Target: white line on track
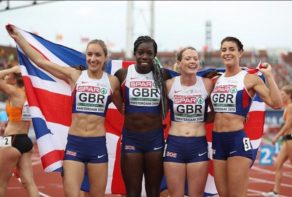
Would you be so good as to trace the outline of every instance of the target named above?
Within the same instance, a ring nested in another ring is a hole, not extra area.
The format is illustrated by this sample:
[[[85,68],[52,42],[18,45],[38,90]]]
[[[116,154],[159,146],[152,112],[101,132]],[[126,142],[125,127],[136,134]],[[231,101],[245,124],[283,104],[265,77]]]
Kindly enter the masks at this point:
[[[271,170],[265,169],[259,168],[261,167],[253,166],[252,169],[253,170],[261,172],[268,174],[276,175],[275,174],[275,172]],[[292,175],[291,175],[287,173],[283,173],[283,176],[286,177],[292,178]]]
[[[39,191],[40,192],[38,192],[40,196],[45,197],[50,197],[50,196],[46,194]],[[21,183],[21,179],[19,178],[16,179],[20,182],[18,183]]]
[[[251,177],[249,177],[249,180],[252,181],[260,183],[272,184],[273,186],[275,183],[276,182],[267,180]],[[281,187],[285,187],[292,188],[292,185],[291,184],[281,183]]]

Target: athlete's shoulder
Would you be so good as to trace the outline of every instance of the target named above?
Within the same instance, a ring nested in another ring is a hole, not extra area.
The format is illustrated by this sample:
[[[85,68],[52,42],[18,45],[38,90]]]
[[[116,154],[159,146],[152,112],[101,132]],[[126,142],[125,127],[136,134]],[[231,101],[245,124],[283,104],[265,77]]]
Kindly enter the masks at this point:
[[[127,75],[128,69],[126,68],[121,68],[115,72],[114,76],[116,76],[119,80],[120,82],[124,81]]]

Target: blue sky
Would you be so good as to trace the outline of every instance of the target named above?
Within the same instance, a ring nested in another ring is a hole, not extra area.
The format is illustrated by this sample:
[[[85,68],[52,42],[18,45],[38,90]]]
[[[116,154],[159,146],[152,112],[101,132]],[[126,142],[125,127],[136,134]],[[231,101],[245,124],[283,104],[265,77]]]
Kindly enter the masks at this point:
[[[155,1],[155,26],[154,37],[158,44],[158,49],[172,51],[182,47],[190,45],[201,50],[205,44],[205,24],[208,19],[212,24],[212,47],[217,50],[220,45],[220,41],[226,36],[234,36],[239,38],[247,49],[252,48],[260,49],[281,48],[292,50],[292,1],[172,1]],[[56,43],[56,34],[63,34],[63,40],[57,42],[59,43],[81,51],[85,49],[85,43],[81,43],[80,38],[87,37],[91,39],[98,38],[113,44],[110,48],[113,51],[118,51],[125,50],[126,40],[126,21],[127,1],[60,1],[56,2],[8,11],[0,12],[0,44],[5,45],[14,45],[13,41],[8,35],[5,29],[5,25],[9,23],[13,24],[27,31],[38,32],[39,35]],[[150,21],[149,17],[150,13],[149,5],[149,1],[134,1],[134,40],[137,36],[149,34]],[[11,2],[11,7],[21,5],[26,5],[32,2],[22,1],[24,2]],[[6,7],[6,1],[0,2],[0,10]]]

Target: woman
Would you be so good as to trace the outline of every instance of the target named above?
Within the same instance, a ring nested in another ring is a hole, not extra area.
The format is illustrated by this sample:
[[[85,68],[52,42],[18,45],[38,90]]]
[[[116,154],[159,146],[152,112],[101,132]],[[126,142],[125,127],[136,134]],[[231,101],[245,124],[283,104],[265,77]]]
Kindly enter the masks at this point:
[[[28,106],[26,100],[26,96],[23,82],[19,66],[14,66],[0,71],[0,90],[9,96],[6,105],[6,110],[9,120],[4,132],[3,138],[0,137],[0,196],[6,196],[6,191],[7,185],[13,170],[16,166],[20,173],[21,181],[31,197],[35,197],[39,196],[38,191],[33,178],[33,173],[31,159],[33,152],[33,144],[31,140],[28,136],[28,133],[30,125],[30,116]]]
[[[122,111],[122,102],[119,90],[120,84],[116,77],[106,74],[103,69],[107,56],[107,50],[106,46],[102,40],[93,40],[88,43],[86,50],[86,60],[88,69],[83,71],[70,67],[61,66],[46,60],[35,50],[31,47],[14,26],[7,26],[7,30],[10,35],[23,50],[26,54],[36,65],[50,73],[56,77],[69,83],[71,87],[73,100],[72,117],[71,127],[69,128],[68,141],[66,146],[63,167],[64,171],[64,177],[63,181],[64,185],[65,196],[78,196],[84,174],[85,164],[86,164],[88,172],[90,187],[90,192],[92,196],[104,196],[107,180],[108,170],[108,156],[106,146],[104,119],[110,99],[114,102],[118,109]]]
[[[117,71],[115,75],[119,78],[122,88],[123,97],[125,105],[125,116],[122,134],[121,161],[121,167],[123,179],[126,187],[126,196],[133,197],[141,196],[143,174],[145,177],[146,196],[150,197],[155,197],[159,196],[160,190],[160,184],[163,174],[163,167],[162,158],[164,146],[164,137],[162,123],[162,115],[161,111],[162,106],[161,102],[164,97],[162,80],[166,80],[169,76],[153,62],[157,52],[157,44],[150,36],[139,36],[134,43],[134,55],[136,60],[136,64],[130,65],[127,69],[123,68]]]
[[[208,146],[206,138],[205,122],[208,108],[208,101],[212,88],[212,83],[211,79],[195,76],[199,68],[200,70],[200,62],[198,52],[192,47],[185,47],[177,55],[177,65],[179,66],[181,75],[166,81],[166,87],[169,101],[171,120],[171,126],[169,132],[167,143],[164,154],[164,170],[168,188],[169,196],[176,197],[184,196],[185,192],[185,181],[187,178],[188,196],[193,197],[202,197],[203,195],[208,173],[208,165],[209,161],[208,154]]]
[[[284,86],[281,90],[281,93],[283,104],[285,108],[283,116],[284,121],[284,125],[282,126],[280,130],[274,138],[273,137],[272,143],[275,144],[279,139],[282,135],[284,140],[279,153],[277,156],[275,164],[275,184],[272,192],[263,193],[264,196],[271,197],[277,197],[280,192],[280,188],[282,176],[282,171],[283,165],[289,158],[292,163],[292,155],[290,154],[292,151],[292,98],[292,85],[286,85],[288,86]]]
[[[263,63],[259,69],[264,75],[267,85],[255,74],[249,74],[240,68],[240,59],[243,53],[243,45],[236,37],[226,37],[221,42],[221,57],[225,66],[225,73],[218,78],[211,95],[212,102],[215,113],[215,117],[212,136],[212,143],[214,167],[214,175],[216,187],[221,197],[230,196],[246,196],[248,181],[248,175],[249,169],[253,162],[254,157],[250,141],[243,129],[246,117],[250,107],[253,96],[257,93],[266,104],[275,109],[281,108],[282,104],[279,90],[273,78],[272,73],[271,65],[267,63]]]

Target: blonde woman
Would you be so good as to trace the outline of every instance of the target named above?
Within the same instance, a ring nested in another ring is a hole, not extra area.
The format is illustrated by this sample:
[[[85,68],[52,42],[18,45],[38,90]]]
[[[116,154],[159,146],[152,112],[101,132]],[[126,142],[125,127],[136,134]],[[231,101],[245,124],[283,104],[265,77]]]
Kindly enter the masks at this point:
[[[208,146],[206,138],[205,122],[207,117],[207,109],[210,104],[209,96],[213,87],[212,82],[209,78],[203,78],[196,75],[198,70],[200,69],[199,55],[195,48],[191,47],[186,47],[179,51],[177,55],[177,65],[180,69],[181,75],[168,80],[167,79],[166,85],[171,118],[171,123],[164,155],[164,169],[169,195],[175,197],[184,196],[185,188],[185,180],[187,180],[188,192],[188,196],[193,197],[200,197],[203,195],[208,173],[209,160],[208,155]]]
[[[63,166],[64,172],[64,177],[63,182],[65,195],[70,197],[79,196],[79,192],[84,175],[84,169],[87,167],[90,186],[90,192],[91,196],[104,196],[107,181],[108,171],[108,155],[107,153],[104,122],[107,109],[112,100],[119,110],[122,111],[122,102],[121,95],[119,90],[120,84],[117,78],[104,72],[104,65],[106,61],[108,53],[105,43],[101,40],[93,40],[88,43],[86,50],[86,61],[88,69],[83,71],[70,67],[65,67],[51,62],[42,57],[34,48],[32,48],[14,26],[9,25],[6,29],[10,35],[23,50],[26,55],[38,66],[56,77],[69,83],[71,87],[73,100],[72,113],[72,121],[69,129],[68,140],[66,147]]]

